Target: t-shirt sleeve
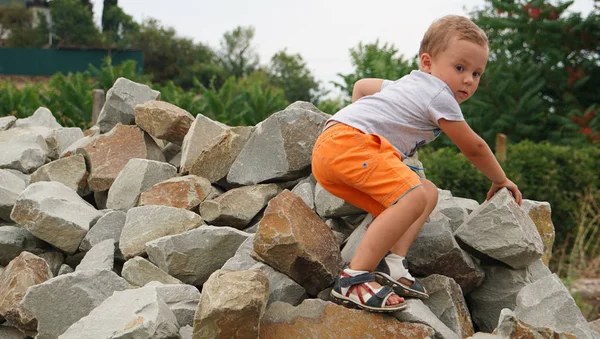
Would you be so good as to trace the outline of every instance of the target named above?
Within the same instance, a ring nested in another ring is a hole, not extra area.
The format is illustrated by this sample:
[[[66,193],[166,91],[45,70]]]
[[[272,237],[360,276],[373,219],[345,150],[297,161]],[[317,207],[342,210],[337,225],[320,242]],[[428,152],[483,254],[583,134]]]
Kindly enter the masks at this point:
[[[434,122],[438,125],[438,120],[443,118],[450,121],[463,121],[465,120],[459,105],[453,96],[445,89],[438,93],[433,99],[428,107],[428,111],[430,116]]]
[[[384,79],[381,86],[381,90],[382,90],[388,86],[389,85],[395,82],[391,80],[388,80]]]

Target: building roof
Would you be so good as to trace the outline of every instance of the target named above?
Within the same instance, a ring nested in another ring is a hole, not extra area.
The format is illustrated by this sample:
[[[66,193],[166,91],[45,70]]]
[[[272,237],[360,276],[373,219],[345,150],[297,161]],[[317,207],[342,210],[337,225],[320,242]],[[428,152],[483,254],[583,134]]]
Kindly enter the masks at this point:
[[[49,5],[47,1],[45,0],[0,0],[0,8],[8,8],[13,6],[30,7],[48,7]]]
[[[0,8],[6,8],[11,7],[14,5],[19,5],[25,7],[26,5],[26,0],[0,0]]]

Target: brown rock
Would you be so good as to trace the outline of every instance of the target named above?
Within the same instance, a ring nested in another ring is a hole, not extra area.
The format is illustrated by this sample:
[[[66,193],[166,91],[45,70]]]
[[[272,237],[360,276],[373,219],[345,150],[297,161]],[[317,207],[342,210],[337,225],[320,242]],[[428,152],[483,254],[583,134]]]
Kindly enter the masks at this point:
[[[109,189],[119,173],[124,167],[130,159],[137,158],[164,161],[164,156],[154,141],[149,136],[136,126],[117,124],[109,133],[102,135],[84,148],[83,152],[90,171],[88,182],[91,191],[96,192],[105,191]]]
[[[231,166],[239,154],[241,150],[249,138],[251,130],[245,130],[235,129],[244,132],[241,134],[235,133],[234,129],[230,129],[211,140],[200,153],[191,166],[190,173],[207,178],[210,182],[214,183],[227,176]]]
[[[218,270],[212,274],[203,286],[202,295],[195,315],[193,337],[194,339],[207,338],[257,338],[259,333],[260,319],[264,313],[269,295],[269,280],[261,270],[232,271],[228,270]]]
[[[555,231],[551,216],[551,206],[547,203],[533,202],[525,208],[536,227],[541,237],[543,244],[543,252],[542,261],[547,267],[552,256],[552,249],[555,237]]]
[[[295,308],[291,305],[280,302],[276,302],[271,305],[263,317],[260,327],[260,338],[329,338],[333,339],[342,338],[404,338],[408,339],[433,338],[435,331],[430,327],[423,324],[400,322],[391,316],[350,309],[329,302],[313,299],[307,299],[299,306]]]
[[[191,210],[195,209],[207,196],[211,191],[211,184],[207,179],[193,175],[173,178],[154,185],[147,191],[142,193],[139,202],[139,206],[152,205],[160,205],[169,206]]]
[[[254,242],[254,249],[257,259],[262,261],[290,277],[305,288],[310,295],[316,296],[318,292],[329,286],[342,268],[342,260],[340,251],[332,231],[320,218],[317,214],[304,203],[302,199],[288,190],[284,190],[276,197],[270,201],[258,226]]]
[[[45,260],[24,250],[19,256],[12,260],[0,276],[0,315],[9,321],[15,326],[25,331],[34,331],[37,327],[37,321],[34,316],[19,304],[30,286],[34,286],[52,278],[52,274],[48,265]]]
[[[138,126],[149,134],[156,138],[166,140],[181,146],[184,138],[194,120],[194,116],[185,110],[167,102],[153,100],[135,106],[135,122]]]

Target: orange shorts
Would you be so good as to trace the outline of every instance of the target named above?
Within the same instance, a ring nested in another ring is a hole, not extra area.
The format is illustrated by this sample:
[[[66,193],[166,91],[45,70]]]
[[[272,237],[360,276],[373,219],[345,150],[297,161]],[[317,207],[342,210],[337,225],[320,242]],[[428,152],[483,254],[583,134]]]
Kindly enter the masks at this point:
[[[420,177],[402,162],[402,157],[389,141],[383,137],[375,134],[366,134],[357,129],[342,123],[338,123],[326,129],[320,136],[315,143],[312,155],[312,172],[319,184],[329,192],[351,204],[376,216],[392,205],[412,189],[421,185]]]

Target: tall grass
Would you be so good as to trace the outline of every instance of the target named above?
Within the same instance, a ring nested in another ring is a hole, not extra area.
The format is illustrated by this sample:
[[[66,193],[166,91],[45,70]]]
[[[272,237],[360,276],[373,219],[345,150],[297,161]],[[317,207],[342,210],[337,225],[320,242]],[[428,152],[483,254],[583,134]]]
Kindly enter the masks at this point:
[[[577,222],[576,232],[571,236],[569,235],[563,243],[555,249],[553,256],[555,258],[553,270],[562,280],[568,288],[579,279],[587,278],[592,279],[600,279],[600,189],[596,188],[589,188],[580,194],[578,201],[579,203],[579,208],[573,212],[574,218]],[[574,293],[573,297],[588,321],[594,320],[600,316],[600,296],[594,300],[584,300],[578,293]]]

